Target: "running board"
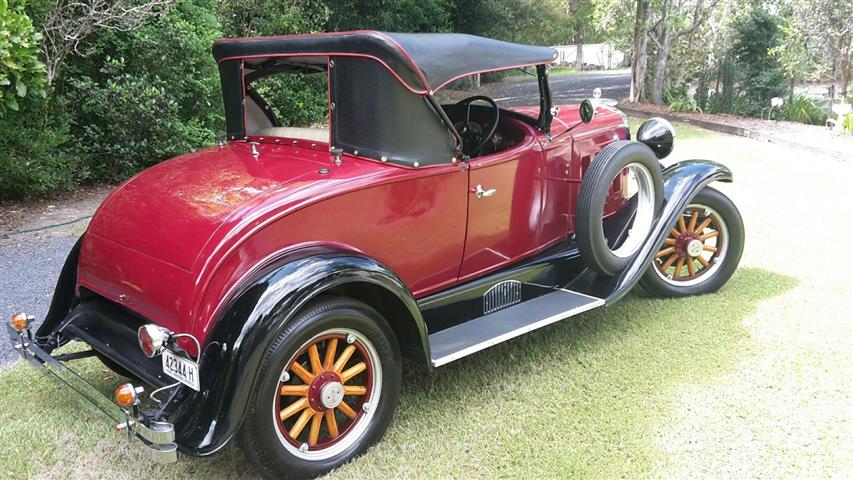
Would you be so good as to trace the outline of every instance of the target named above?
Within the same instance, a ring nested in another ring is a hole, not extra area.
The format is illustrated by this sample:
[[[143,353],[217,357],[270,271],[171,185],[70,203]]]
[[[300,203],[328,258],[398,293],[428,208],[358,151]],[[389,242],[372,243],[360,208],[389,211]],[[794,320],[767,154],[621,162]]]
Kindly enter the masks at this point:
[[[569,290],[557,289],[552,292],[432,334],[428,336],[431,352],[431,362],[434,368],[440,366],[539,328],[603,305],[605,300]]]

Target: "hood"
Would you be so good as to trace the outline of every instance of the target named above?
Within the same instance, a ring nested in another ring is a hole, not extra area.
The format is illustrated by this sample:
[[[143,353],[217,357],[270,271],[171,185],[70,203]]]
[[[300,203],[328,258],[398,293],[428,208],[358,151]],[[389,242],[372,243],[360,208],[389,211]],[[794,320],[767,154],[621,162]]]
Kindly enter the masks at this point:
[[[577,125],[572,131],[574,136],[584,132],[595,130],[605,127],[611,127],[615,125],[621,125],[627,127],[627,117],[615,107],[610,105],[599,104],[596,109],[596,114],[592,121],[588,124],[576,125],[581,122],[580,117],[580,104],[567,104],[565,105],[555,105],[558,110],[557,115],[553,118],[550,132],[553,137],[562,133],[572,126]],[[510,107],[510,109],[533,118],[537,118],[539,114],[539,106],[521,106],[519,107]]]
[[[327,181],[337,175],[319,175],[318,169],[331,166],[328,151],[279,145],[256,144],[259,155],[253,155],[250,144],[233,142],[221,147],[212,147],[172,159],[145,170],[114,191],[96,212],[87,232],[127,248],[164,261],[190,272],[198,255],[219,226],[272,194],[281,195],[320,182]]]

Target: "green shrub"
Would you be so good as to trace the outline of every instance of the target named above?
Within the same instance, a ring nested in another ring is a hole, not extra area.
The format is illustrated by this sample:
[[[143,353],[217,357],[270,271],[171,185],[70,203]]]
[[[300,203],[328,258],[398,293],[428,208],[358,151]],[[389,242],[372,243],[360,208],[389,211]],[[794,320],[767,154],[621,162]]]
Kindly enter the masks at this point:
[[[853,112],[849,112],[851,113],[846,114],[844,118],[843,128],[849,133],[853,134]]]
[[[253,83],[257,91],[269,104],[283,126],[303,126],[326,125],[328,106],[327,79],[325,74],[318,73],[309,75],[299,74],[276,74],[261,79]]]
[[[828,117],[828,112],[822,107],[809,98],[801,95],[795,95],[787,100],[779,110],[779,114],[782,119],[815,125],[824,125]]]
[[[67,150],[69,138],[69,118],[63,104],[57,100],[50,100],[40,97],[28,97],[20,103],[20,110],[14,114],[0,117],[0,145],[0,199],[5,200],[48,194],[60,189],[70,189],[88,178],[89,174],[76,157]]]
[[[753,6],[748,13],[738,18],[734,24],[734,41],[731,50],[739,89],[733,110],[728,112],[759,117],[769,104],[771,98],[785,96],[788,84],[788,80],[784,70],[778,59],[768,52],[781,43],[781,36],[777,18],[760,6]]]
[[[66,91],[75,108],[72,132],[77,140],[76,151],[90,168],[94,180],[114,181],[123,179],[141,169],[168,158],[214,142],[216,136],[223,131],[218,74],[210,52],[211,43],[219,36],[219,22],[215,15],[215,3],[211,0],[180,0],[165,13],[153,18],[132,32],[106,31],[94,40],[88,57],[76,60],[66,71]]]
[[[29,95],[44,95],[44,66],[38,59],[40,34],[36,32],[29,17],[24,13],[24,4],[10,5],[7,0],[0,0],[0,117],[8,110],[15,111],[19,110],[19,100]]]
[[[689,96],[686,87],[682,87],[678,88],[673,88],[665,90],[664,94],[665,100],[670,109],[676,112],[696,112],[701,110],[694,99]]]

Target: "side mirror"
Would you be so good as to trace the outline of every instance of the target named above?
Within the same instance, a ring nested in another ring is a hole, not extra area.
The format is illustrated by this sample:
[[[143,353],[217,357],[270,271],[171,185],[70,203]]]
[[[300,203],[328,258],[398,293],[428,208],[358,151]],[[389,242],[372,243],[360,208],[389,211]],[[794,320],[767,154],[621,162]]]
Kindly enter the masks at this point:
[[[580,118],[582,122],[587,124],[591,122],[595,116],[596,110],[591,100],[586,99],[581,102],[580,107],[579,114],[580,112]]]

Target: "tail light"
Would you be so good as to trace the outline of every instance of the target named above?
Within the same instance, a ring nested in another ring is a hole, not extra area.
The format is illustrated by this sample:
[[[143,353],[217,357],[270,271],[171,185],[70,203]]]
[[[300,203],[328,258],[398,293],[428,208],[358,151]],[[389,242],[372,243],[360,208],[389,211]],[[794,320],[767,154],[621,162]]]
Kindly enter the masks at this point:
[[[148,358],[152,358],[162,353],[165,344],[172,334],[169,330],[154,324],[146,324],[138,328],[138,341],[141,349]]]

